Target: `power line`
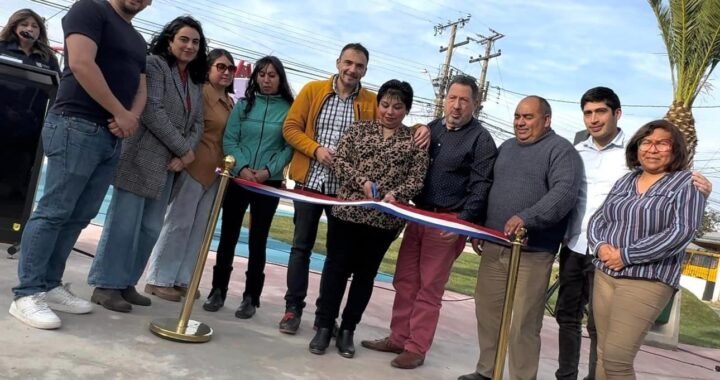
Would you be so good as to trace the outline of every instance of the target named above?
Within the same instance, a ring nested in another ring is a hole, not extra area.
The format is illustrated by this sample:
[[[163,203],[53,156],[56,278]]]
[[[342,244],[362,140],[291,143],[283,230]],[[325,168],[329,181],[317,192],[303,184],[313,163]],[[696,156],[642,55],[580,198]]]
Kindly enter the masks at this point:
[[[650,105],[628,104],[623,104],[622,107],[625,108],[668,108],[668,105]],[[491,86],[493,88],[513,94],[525,97],[532,95],[518,92],[496,86]],[[578,105],[581,103],[579,101],[575,101],[567,100],[546,98],[546,100],[559,103],[574,104]],[[707,109],[720,108],[720,105],[713,105],[709,106],[693,106],[692,109],[698,109],[702,108]]]
[[[283,59],[284,64],[286,69],[289,73],[302,78],[311,80],[324,79],[335,73],[324,70],[302,63],[287,59]],[[214,39],[208,38],[208,46],[221,47],[227,50],[236,57],[249,60],[256,60],[266,55],[265,53],[259,52],[241,47],[237,45]],[[138,17],[134,17],[133,23],[138,32],[150,37],[156,34],[163,26],[162,24]],[[59,4],[49,0],[30,0],[32,1],[62,11],[67,11],[70,7],[70,5]],[[432,104],[433,100],[415,95],[413,103],[422,106]],[[364,86],[369,89],[375,91],[379,90],[379,85],[367,82],[363,82]],[[61,0],[67,3],[72,4],[72,0]]]

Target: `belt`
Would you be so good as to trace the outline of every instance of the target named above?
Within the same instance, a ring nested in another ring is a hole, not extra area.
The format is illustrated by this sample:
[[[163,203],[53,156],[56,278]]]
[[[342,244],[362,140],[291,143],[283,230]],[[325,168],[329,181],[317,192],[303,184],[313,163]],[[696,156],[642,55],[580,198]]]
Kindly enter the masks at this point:
[[[68,118],[72,117],[85,120],[85,121],[93,123],[101,127],[107,127],[109,123],[107,120],[98,119],[98,118],[75,112],[62,111],[60,112],[52,112],[52,111],[48,113],[52,113],[63,117],[68,117]]]

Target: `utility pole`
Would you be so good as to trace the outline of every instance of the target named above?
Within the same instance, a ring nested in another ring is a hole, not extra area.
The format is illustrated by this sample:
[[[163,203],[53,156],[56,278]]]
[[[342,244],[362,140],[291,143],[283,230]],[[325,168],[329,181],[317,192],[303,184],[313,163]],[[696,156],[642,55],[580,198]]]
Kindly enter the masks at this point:
[[[493,33],[491,36],[487,37],[477,34],[481,39],[481,40],[470,39],[485,46],[485,51],[484,56],[476,58],[471,57],[469,62],[472,63],[482,61],[482,67],[479,82],[480,93],[479,106],[475,112],[476,118],[483,106],[483,102],[486,101],[489,84],[486,80],[489,61],[491,59],[501,55],[501,50],[499,50],[495,53],[491,54],[494,42],[504,37],[504,35],[492,29],[489,30]]]
[[[442,75],[439,79],[438,84],[438,89],[435,100],[435,108],[434,117],[438,118],[442,117],[443,111],[443,102],[445,95],[453,49],[455,48],[469,43],[470,39],[469,38],[462,42],[455,44],[456,31],[458,26],[463,27],[469,21],[471,16],[469,14],[466,18],[461,18],[454,22],[449,22],[444,25],[439,24],[434,27],[435,31],[435,35],[442,34],[442,31],[447,28],[451,28],[450,36],[448,46],[440,48],[439,52],[447,51],[445,62],[442,68]]]

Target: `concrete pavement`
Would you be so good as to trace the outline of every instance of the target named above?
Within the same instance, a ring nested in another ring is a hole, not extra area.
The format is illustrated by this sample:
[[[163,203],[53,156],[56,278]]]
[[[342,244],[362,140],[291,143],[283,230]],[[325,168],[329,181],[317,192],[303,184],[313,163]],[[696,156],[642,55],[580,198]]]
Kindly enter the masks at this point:
[[[309,304],[300,331],[295,337],[278,333],[277,324],[284,310],[285,267],[273,265],[267,266],[265,288],[258,313],[250,320],[237,320],[233,314],[240,302],[244,284],[245,259],[237,258],[226,307],[214,314],[202,310],[200,302],[196,303],[192,318],[209,324],[214,330],[213,340],[204,344],[183,344],[160,339],[149,332],[147,323],[156,318],[178,316],[181,304],[154,298],[152,307],[137,307],[129,314],[114,313],[98,306],[90,315],[59,314],[64,326],[57,331],[42,331],[25,326],[7,313],[12,297],[10,288],[15,285],[17,260],[0,257],[0,357],[0,379],[314,379],[368,379],[372,380],[451,379],[473,370],[478,353],[473,300],[469,297],[448,292],[445,297],[439,326],[433,348],[422,367],[409,371],[392,368],[389,364],[394,355],[373,352],[360,347],[359,340],[383,337],[387,334],[393,296],[391,284],[378,282],[373,297],[356,334],[357,356],[353,359],[341,358],[332,347],[324,357],[308,353],[307,345],[312,337],[313,305],[319,283],[319,274],[311,274]],[[704,349],[681,345],[679,351],[668,351],[644,346],[636,361],[638,379],[720,379],[720,374],[713,369],[720,364],[720,350]],[[557,324],[546,316],[542,332],[543,346],[538,379],[553,379],[557,363]],[[89,299],[92,289],[85,284],[91,258],[74,252],[68,262],[64,280],[73,283],[73,290],[79,295]],[[76,248],[93,253],[100,229],[91,225],[83,233]],[[211,252],[200,289],[204,298],[209,290],[214,256]],[[587,369],[587,350],[582,350],[581,377]],[[0,252],[4,252],[5,246],[0,244]],[[138,289],[145,285],[142,279]]]

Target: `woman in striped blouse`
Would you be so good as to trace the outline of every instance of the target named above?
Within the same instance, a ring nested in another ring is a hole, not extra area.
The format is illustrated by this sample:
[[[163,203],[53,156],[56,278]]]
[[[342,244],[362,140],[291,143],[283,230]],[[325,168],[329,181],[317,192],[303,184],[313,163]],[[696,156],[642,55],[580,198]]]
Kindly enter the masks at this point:
[[[626,162],[631,171],[616,182],[604,203],[589,221],[588,236],[591,251],[596,255],[594,262],[596,267],[593,308],[598,335],[598,358],[596,379],[635,379],[634,359],[649,329],[678,288],[681,268],[686,247],[693,238],[701,221],[705,200],[697,188],[692,185],[691,172],[686,170],[688,157],[684,138],[675,125],[663,120],[656,120],[641,127],[626,146]]]

